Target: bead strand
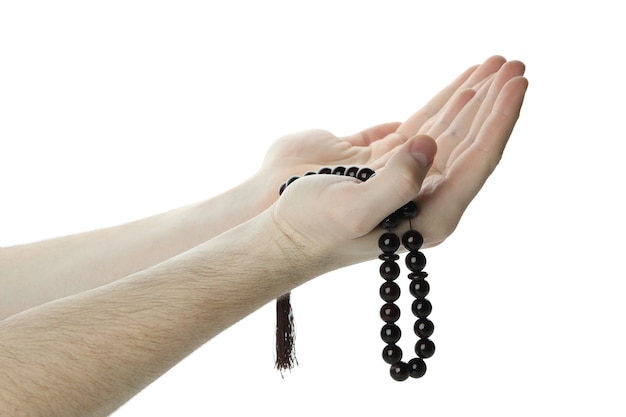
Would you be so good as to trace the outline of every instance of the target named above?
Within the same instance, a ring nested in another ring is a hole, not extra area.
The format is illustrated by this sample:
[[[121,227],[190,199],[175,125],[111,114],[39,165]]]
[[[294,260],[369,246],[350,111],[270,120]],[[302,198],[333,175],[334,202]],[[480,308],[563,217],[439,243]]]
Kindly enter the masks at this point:
[[[365,167],[352,166],[347,168],[342,166],[332,168],[328,167],[324,167],[317,171],[309,171],[302,176],[306,176],[320,174],[340,175],[352,177],[362,181],[366,181],[370,178],[375,175],[375,171],[369,168]],[[281,195],[289,185],[301,177],[299,176],[293,176],[284,183],[279,186],[279,195]]]
[[[423,270],[426,264],[426,258],[420,250],[424,240],[420,233],[412,229],[406,232],[401,241],[393,231],[398,225],[400,220],[409,220],[417,215],[417,205],[411,201],[381,222],[381,227],[386,230],[379,240],[379,247],[383,253],[378,257],[383,261],[379,270],[381,276],[385,281],[380,288],[380,297],[386,302],[381,309],[380,315],[385,324],[381,330],[381,339],[387,344],[383,350],[383,360],[391,365],[390,374],[394,380],[403,381],[409,378],[421,378],[427,370],[424,359],[431,357],[435,350],[435,345],[429,338],[434,330],[434,324],[427,318],[433,309],[431,304],[425,297],[429,294],[430,287],[425,278],[429,275]],[[408,276],[410,280],[409,291],[415,298],[412,305],[412,310],[417,319],[414,326],[414,332],[420,338],[415,346],[416,357],[407,362],[402,361],[403,352],[397,344],[401,337],[401,329],[395,324],[400,316],[400,310],[394,302],[400,298],[400,287],[394,282],[400,274],[400,268],[396,262],[400,257],[395,253],[399,248],[401,243],[408,252],[405,259],[405,264],[411,272]]]

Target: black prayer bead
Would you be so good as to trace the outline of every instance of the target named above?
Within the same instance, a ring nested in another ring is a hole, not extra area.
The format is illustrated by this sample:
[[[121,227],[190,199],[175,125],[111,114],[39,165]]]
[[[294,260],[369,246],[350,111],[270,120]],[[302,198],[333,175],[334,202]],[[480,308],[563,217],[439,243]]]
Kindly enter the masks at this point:
[[[380,223],[381,227],[385,229],[393,229],[398,226],[399,222],[399,217],[396,213],[392,213]]]
[[[400,239],[396,234],[388,232],[381,235],[378,242],[379,247],[383,253],[387,254],[391,254],[397,251],[400,245]]]
[[[345,176],[355,177],[356,179],[356,176],[359,170],[359,167],[353,166],[346,169],[345,174]]]
[[[332,170],[332,174],[339,175],[344,175],[346,170],[346,168],[342,166],[337,166]]]
[[[409,372],[409,376],[413,378],[419,378],[423,376],[426,372],[427,368],[426,364],[423,359],[419,358],[415,358],[408,361]]]
[[[426,259],[423,253],[418,251],[413,251],[406,255],[405,259],[407,268],[414,272],[418,272],[424,269],[426,265]]]
[[[410,372],[410,368],[408,364],[404,362],[400,361],[393,364],[390,368],[390,374],[393,379],[397,381],[403,381],[409,378]]]
[[[393,324],[385,324],[381,330],[381,338],[385,343],[389,344],[393,344],[399,341],[401,337],[401,329],[397,325]]]
[[[320,174],[330,174],[332,173],[332,169],[328,167],[323,167],[317,172]]]
[[[380,296],[384,301],[388,302],[392,302],[398,300],[400,296],[401,291],[399,286],[395,282],[391,281],[387,281],[381,285],[380,290]]]
[[[400,274],[400,268],[396,261],[388,260],[383,262],[380,266],[379,270],[380,276],[386,280],[391,281],[397,279]]]
[[[424,298],[420,298],[413,301],[412,306],[412,311],[415,316],[420,318],[424,318],[429,316],[432,311],[432,305],[429,300]]]
[[[421,247],[423,243],[423,237],[418,231],[414,230],[410,230],[403,234],[402,243],[405,248],[410,251],[418,251]]]
[[[362,168],[356,173],[356,178],[362,181],[366,181],[374,175],[375,173],[372,169],[368,168]]]
[[[411,280],[409,288],[411,294],[416,298],[422,298],[427,296],[429,292],[430,288],[429,284],[426,280],[419,278]]]
[[[434,329],[434,323],[427,318],[419,318],[414,325],[414,331],[417,336],[421,338],[428,338],[433,335]]]
[[[287,187],[288,186],[301,177],[295,176],[291,177],[286,183]]]
[[[426,339],[421,339],[416,343],[415,347],[415,351],[417,355],[421,358],[429,358],[433,356],[435,352],[435,345],[430,339],[424,338]]]
[[[402,358],[402,352],[401,348],[394,344],[388,344],[383,350],[382,356],[384,360],[389,364],[393,364],[399,362]]]
[[[421,271],[417,272],[413,272],[408,275],[408,278],[411,279],[420,278],[424,279],[428,277],[428,273],[424,271]]]
[[[381,307],[380,314],[381,319],[387,323],[395,323],[400,317],[401,312],[398,306],[392,303],[387,303]]]
[[[279,189],[279,195],[283,195],[282,194],[286,188],[288,184],[284,183],[282,184],[281,185]]]
[[[397,211],[401,218],[406,219],[410,219],[414,218],[417,214],[418,213],[418,209],[417,205],[414,201],[410,201],[398,210]]]
[[[305,172],[304,176],[316,175],[317,173],[318,172],[310,171],[306,173]]]

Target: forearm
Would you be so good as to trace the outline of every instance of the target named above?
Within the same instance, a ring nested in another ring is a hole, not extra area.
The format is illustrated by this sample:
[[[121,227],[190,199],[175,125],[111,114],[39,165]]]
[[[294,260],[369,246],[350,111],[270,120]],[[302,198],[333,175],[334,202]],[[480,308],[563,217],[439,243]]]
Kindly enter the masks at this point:
[[[0,415],[64,415],[103,415],[109,413],[207,340],[264,304],[308,280],[325,272],[375,257],[380,232],[377,227],[381,220],[417,195],[428,168],[435,152],[435,143],[428,137],[418,137],[402,146],[390,159],[387,166],[366,182],[335,175],[308,176],[293,183],[275,205],[249,221],[158,265],[103,286],[30,309],[0,322],[0,381],[6,382],[0,394]]]
[[[52,300],[100,286],[149,267],[185,251],[253,217],[266,207],[254,178],[228,191],[208,200],[130,223],[109,228],[49,240],[26,245],[0,249],[0,286],[4,289],[0,294],[0,320],[15,313]]]
[[[63,416],[107,415],[187,355],[228,326],[317,273],[314,268],[306,268],[308,275],[295,276],[279,237],[274,237],[270,216],[266,211],[256,218],[209,241],[154,267],[98,288],[37,307],[13,316],[0,323],[0,379],[3,388],[0,392],[0,415]]]

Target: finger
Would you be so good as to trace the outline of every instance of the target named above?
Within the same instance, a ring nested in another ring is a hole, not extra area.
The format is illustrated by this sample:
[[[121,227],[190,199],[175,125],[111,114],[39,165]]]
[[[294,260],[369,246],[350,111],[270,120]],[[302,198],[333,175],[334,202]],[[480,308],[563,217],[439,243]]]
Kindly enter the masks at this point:
[[[439,113],[427,132],[428,135],[434,138],[439,142],[439,136],[444,133],[470,100],[475,96],[476,92],[473,88],[460,91],[443,110]]]
[[[433,98],[424,108],[413,115],[396,130],[397,137],[385,138],[385,145],[380,144],[382,151],[375,154],[374,157],[379,157],[404,142],[408,138],[420,134],[425,134],[434,138],[438,137],[452,121],[458,113],[472,97],[476,89],[485,85],[505,62],[504,58],[500,56],[493,56],[480,66],[474,66],[469,68]],[[475,86],[474,90],[468,86]]]
[[[482,81],[490,75],[496,73],[506,63],[506,59],[503,56],[495,55],[490,57],[481,64],[477,70],[473,73],[471,75],[462,86],[462,88],[475,88],[477,84]]]
[[[491,108],[492,101],[488,99],[498,92],[507,80],[511,78],[513,70],[517,69],[519,62],[503,62],[504,58],[496,56],[486,61],[480,75],[486,75],[479,80],[468,80],[468,84],[474,81],[474,88],[477,92],[471,101],[470,105],[466,106],[462,110],[450,125],[449,130],[455,131],[455,137],[464,138],[476,119],[476,115],[481,108]]]
[[[499,94],[491,112],[474,142],[466,151],[455,160],[448,172],[445,189],[441,193],[441,199],[453,203],[441,206],[446,208],[448,218],[459,218],[499,163],[506,145],[519,116],[520,111],[529,82],[524,77],[520,76],[508,81]]]
[[[473,88],[476,91],[480,90],[485,84],[490,84],[497,73],[496,74],[492,74],[487,77],[478,83],[475,84]]]
[[[355,134],[341,138],[341,140],[346,141],[355,146],[368,146],[377,141],[396,131],[400,125],[399,121],[390,123],[380,124],[369,128]]]
[[[435,141],[427,136],[417,136],[408,141],[395,152],[385,167],[378,171],[375,176],[359,186],[353,201],[358,205],[358,209],[350,210],[351,221],[359,225],[356,235],[365,235],[375,228],[386,217],[410,201],[416,198],[421,188],[422,183],[435,156],[437,147]]]
[[[424,126],[428,120],[435,116],[442,108],[448,104],[455,94],[468,88],[473,88],[490,75],[499,70],[502,65],[506,62],[505,58],[498,56],[491,56],[482,65],[471,67],[454,80],[452,83],[442,90],[419,111],[410,117],[397,131],[406,137],[410,137],[419,134],[425,134],[430,126]]]
[[[411,137],[417,134],[420,129],[425,122],[436,114],[447,103],[450,98],[477,69],[480,66],[472,66],[466,70],[451,83],[434,96],[424,107],[411,116],[398,128],[397,132],[406,137]]]
[[[484,121],[492,111],[493,106],[501,91],[508,81],[515,77],[524,75],[525,69],[525,65],[520,61],[510,61],[505,64],[498,73],[489,89],[487,94],[472,124],[472,127],[469,133],[469,137],[474,138],[482,127]]]
[[[412,138],[406,138],[398,133],[394,133],[389,135],[384,139],[376,143],[373,145],[369,154],[369,159],[368,166],[374,170],[377,171],[386,165],[397,149],[399,147]]]
[[[472,144],[485,121],[492,110],[494,103],[505,84],[511,79],[524,73],[524,64],[519,61],[510,61],[503,65],[491,82],[485,83],[477,92],[471,101],[465,106],[438,141],[440,151],[435,162],[435,168],[442,170],[449,165]]]
[[[428,132],[429,135],[437,138],[438,152],[432,167],[439,172],[443,172],[447,167],[450,160],[450,156],[459,146],[464,140],[468,131],[470,130],[473,120],[485,97],[493,79],[492,77],[490,80],[482,85],[456,114],[453,120],[446,126],[440,126],[439,129],[445,129],[445,131],[436,131],[432,128]]]

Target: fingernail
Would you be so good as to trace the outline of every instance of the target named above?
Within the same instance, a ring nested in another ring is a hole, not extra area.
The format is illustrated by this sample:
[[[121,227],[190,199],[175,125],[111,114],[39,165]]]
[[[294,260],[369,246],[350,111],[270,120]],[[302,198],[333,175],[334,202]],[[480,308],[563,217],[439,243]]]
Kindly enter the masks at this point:
[[[430,162],[430,158],[428,158],[426,154],[423,153],[418,151],[419,152],[412,152],[413,155],[415,159],[419,162],[421,166],[425,167],[428,166]]]
[[[418,162],[422,167],[427,167],[431,164],[435,154],[436,150],[436,146],[433,140],[429,138],[431,140],[422,140],[418,139],[413,141],[410,150],[413,156]]]

